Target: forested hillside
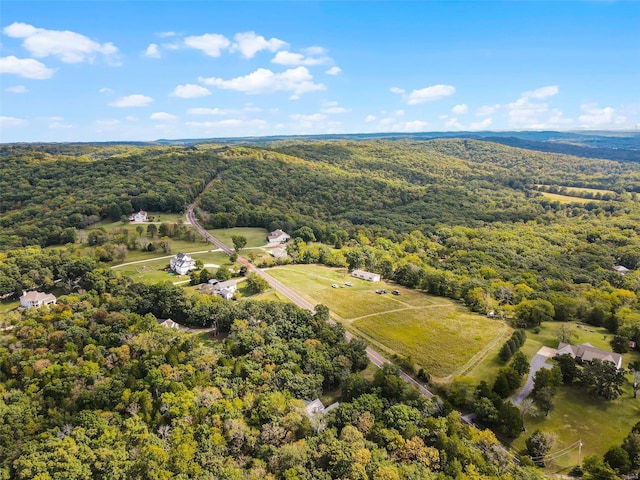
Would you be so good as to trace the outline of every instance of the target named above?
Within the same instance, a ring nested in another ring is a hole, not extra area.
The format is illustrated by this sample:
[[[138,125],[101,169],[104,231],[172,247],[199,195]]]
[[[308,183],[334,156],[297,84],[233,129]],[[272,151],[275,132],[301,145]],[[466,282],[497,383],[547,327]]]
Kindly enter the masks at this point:
[[[46,478],[72,480],[80,479],[181,478],[216,479],[388,479],[471,478],[481,475],[493,478],[541,478],[538,472],[513,465],[491,432],[463,425],[457,412],[450,412],[435,400],[428,400],[398,378],[392,366],[377,372],[371,382],[357,374],[368,364],[363,341],[346,342],[342,326],[327,324],[326,309],[315,315],[289,304],[262,302],[231,303],[204,296],[186,296],[181,288],[167,283],[150,287],[137,284],[90,260],[60,252],[42,255],[37,250],[11,252],[17,276],[33,270],[24,260],[39,255],[39,268],[55,270],[54,276],[70,276],[85,290],[61,296],[57,306],[8,314],[3,318],[0,342],[0,477],[21,479]],[[160,327],[154,315],[170,315],[188,323],[199,323],[197,310],[210,322],[214,320],[223,337],[214,341]],[[309,415],[302,404],[339,385],[343,387],[342,404],[330,414]]]

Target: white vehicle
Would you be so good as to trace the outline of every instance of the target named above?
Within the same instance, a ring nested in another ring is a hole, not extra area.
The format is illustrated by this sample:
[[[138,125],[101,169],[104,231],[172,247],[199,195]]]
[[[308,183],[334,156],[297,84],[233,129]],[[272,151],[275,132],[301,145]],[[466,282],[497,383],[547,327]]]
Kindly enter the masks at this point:
[[[354,285],[350,282],[345,282],[345,286],[346,286],[350,287]]]
[[[332,288],[338,288],[338,285],[336,284],[332,284]]]

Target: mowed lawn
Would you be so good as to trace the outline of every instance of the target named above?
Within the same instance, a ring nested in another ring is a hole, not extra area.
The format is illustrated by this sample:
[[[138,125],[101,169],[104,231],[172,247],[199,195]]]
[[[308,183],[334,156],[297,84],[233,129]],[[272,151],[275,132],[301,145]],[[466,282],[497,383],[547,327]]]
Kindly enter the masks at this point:
[[[419,367],[423,367],[437,378],[447,376],[470,361],[497,337],[501,336],[507,328],[504,323],[475,314],[446,298],[431,296],[420,292],[384,282],[371,283],[351,277],[346,269],[338,269],[315,265],[289,265],[270,269],[269,273],[314,304],[322,303],[328,307],[335,318],[343,323],[347,329],[359,334],[387,354],[396,353],[411,357]],[[377,289],[386,289],[388,294],[376,294]],[[392,290],[399,290],[401,295],[391,295]],[[353,286],[346,286],[344,282],[351,282]],[[338,288],[331,288],[334,283]]]
[[[246,248],[251,248],[263,246],[267,244],[267,236],[269,232],[265,229],[261,228],[243,227],[233,227],[235,228],[221,229],[212,229],[206,230],[226,245],[233,248],[232,236],[237,235],[244,236],[247,240]]]

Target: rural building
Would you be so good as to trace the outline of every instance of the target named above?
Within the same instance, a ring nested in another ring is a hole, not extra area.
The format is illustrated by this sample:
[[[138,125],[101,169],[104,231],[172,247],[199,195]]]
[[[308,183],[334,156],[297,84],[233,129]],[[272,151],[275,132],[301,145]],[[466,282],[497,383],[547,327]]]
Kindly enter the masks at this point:
[[[34,307],[40,307],[44,305],[56,304],[56,298],[54,295],[36,291],[24,291],[20,299],[20,304],[22,308],[28,309]]]
[[[279,229],[277,229],[269,234],[267,238],[269,243],[285,243],[290,240],[291,237],[285,232]]]
[[[132,222],[146,222],[147,220],[147,212],[140,210],[140,211],[130,216],[129,219]]]
[[[169,329],[179,329],[180,325],[176,322],[170,319],[158,319],[158,323],[162,326]]]
[[[190,271],[195,269],[195,260],[189,256],[183,253],[179,253],[170,260],[170,268],[178,274],[183,275],[187,275]]]
[[[380,274],[373,273],[362,270],[355,270],[352,272],[352,276],[361,279],[368,281],[375,282],[380,281],[381,277]]]
[[[631,271],[627,268],[621,265],[616,265],[612,267],[613,270],[623,275],[625,275]]]
[[[270,255],[278,259],[287,257],[287,251],[283,248],[274,248],[270,250]]]
[[[339,402],[336,402],[327,407],[324,406],[320,399],[316,399],[308,403],[305,400],[305,408],[308,415],[311,416],[320,413],[324,414],[328,413],[339,406]]]
[[[595,359],[614,363],[618,369],[622,369],[622,355],[617,353],[603,350],[594,347],[588,343],[581,344],[576,346],[564,343],[560,343],[558,347],[556,355],[570,354],[578,363],[589,362]]]
[[[237,289],[237,280],[227,280],[229,281],[219,282],[214,285],[215,291],[214,293],[218,295],[227,300],[232,299]]]

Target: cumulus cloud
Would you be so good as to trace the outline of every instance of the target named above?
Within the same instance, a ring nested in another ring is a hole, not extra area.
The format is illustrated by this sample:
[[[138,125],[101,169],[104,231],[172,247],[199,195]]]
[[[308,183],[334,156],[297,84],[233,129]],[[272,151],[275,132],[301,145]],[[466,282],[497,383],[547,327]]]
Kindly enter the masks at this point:
[[[178,117],[174,115],[170,114],[166,112],[156,112],[152,114],[148,117],[152,120],[161,121],[172,121],[177,120]]]
[[[198,36],[189,36],[184,39],[184,44],[188,47],[200,50],[207,55],[213,57],[220,57],[222,50],[228,49],[231,45],[231,42],[225,36],[218,34],[205,34]]]
[[[291,114],[290,116],[291,120],[305,122],[316,122],[324,120],[327,118],[325,114],[316,113],[314,114]]]
[[[470,127],[468,128],[471,130],[483,130],[489,127],[492,123],[492,118],[489,117],[479,122],[471,123]]]
[[[7,86],[6,91],[12,93],[16,93],[20,94],[21,93],[25,93],[28,91],[26,87],[23,85],[18,85],[14,86],[8,87]]]
[[[581,105],[581,111],[582,113],[578,118],[584,128],[589,128],[612,125],[618,125],[622,124],[627,120],[625,116],[620,115],[616,115],[616,110],[611,107],[607,107],[599,108],[597,104],[591,103]]]
[[[234,110],[230,110],[217,108],[197,107],[195,108],[191,108],[187,110],[187,113],[191,115],[209,115],[222,116],[237,112]]]
[[[559,88],[556,84],[552,86],[547,86],[539,88],[534,90],[528,91],[523,93],[522,96],[534,99],[544,99],[553,96],[557,95],[559,92]]]
[[[333,106],[329,106],[323,109],[322,108],[322,113],[329,114],[340,114],[347,113],[351,112],[351,109],[349,109],[335,105]]]
[[[110,103],[109,106],[116,107],[143,107],[148,105],[155,100],[148,96],[143,95],[139,94],[134,94],[132,95],[124,96],[119,98],[113,102]]]
[[[207,88],[194,84],[177,85],[174,90],[170,95],[181,98],[196,98],[210,95],[211,93]]]
[[[0,126],[5,127],[16,127],[26,125],[26,120],[19,118],[8,116],[0,116]]]
[[[409,121],[400,123],[400,128],[397,130],[402,131],[415,132],[424,130],[429,126],[428,122],[418,120]]]
[[[158,45],[154,43],[151,43],[147,48],[144,54],[146,57],[153,58],[159,58],[161,57],[160,50]]]
[[[279,51],[271,61],[272,63],[289,66],[296,66],[300,65],[307,66],[312,66],[325,64],[331,61],[330,57],[324,56],[321,52],[320,56],[308,55],[286,51]]]
[[[548,111],[548,105],[545,103],[532,102],[528,97],[524,96],[515,101],[507,105],[509,112],[509,124],[511,127],[532,128],[541,128],[539,127],[543,122],[540,117]]]
[[[172,37],[176,36],[178,34],[175,32],[171,31],[167,31],[165,32],[161,32],[158,34],[161,38]]]
[[[264,37],[252,31],[249,32],[239,33],[234,36],[235,43],[231,47],[231,51],[239,51],[246,58],[253,58],[255,54],[263,50],[267,50],[274,52],[289,45],[285,42],[276,38],[272,38],[268,40]]]
[[[377,118],[376,116],[372,115],[367,115],[364,120],[366,123],[370,123],[375,121]]]
[[[307,68],[301,66],[294,69],[289,69],[283,72],[277,74],[267,69],[261,68],[247,75],[227,80],[220,78],[213,77],[207,78],[198,78],[201,83],[222,89],[238,91],[247,94],[262,94],[283,91],[292,92],[292,98],[296,98],[300,95],[312,91],[324,90],[327,88],[322,84],[313,83],[313,77]]]
[[[21,59],[14,56],[0,57],[0,73],[4,73],[15,74],[25,78],[42,80],[50,78],[53,74],[54,70],[45,66],[44,64],[34,59],[30,58]]]
[[[449,117],[445,115],[444,118],[446,120],[444,124],[446,128],[451,129],[459,130],[463,129],[463,127],[455,117],[453,117],[449,118]]]
[[[476,115],[479,116],[487,116],[492,115],[501,108],[500,104],[495,104],[493,105],[486,105],[482,106],[476,111]]]
[[[99,89],[99,93],[114,93],[114,90],[110,88],[106,87],[104,87]]]
[[[390,92],[397,94],[404,94],[405,92],[405,90],[397,87],[391,87],[390,90]]]
[[[56,56],[66,63],[76,63],[93,60],[97,54],[103,55],[110,63],[115,63],[118,50],[111,42],[101,44],[81,34],[67,30],[63,31],[38,28],[25,23],[16,22],[2,29],[4,33],[13,38],[24,38],[23,45],[34,57],[40,58],[50,56]]]
[[[452,86],[439,84],[421,89],[414,90],[409,94],[407,95],[406,102],[411,105],[423,103],[429,101],[434,101],[454,94],[456,89]]]
[[[337,66],[333,66],[324,72],[325,74],[334,76],[339,74],[342,72],[341,68]]]
[[[119,120],[115,119],[106,119],[102,120],[98,120],[94,121],[94,125],[101,127],[113,127],[119,124],[120,122]]]
[[[456,104],[452,109],[452,113],[457,114],[466,114],[468,111],[468,106],[465,104]]]

